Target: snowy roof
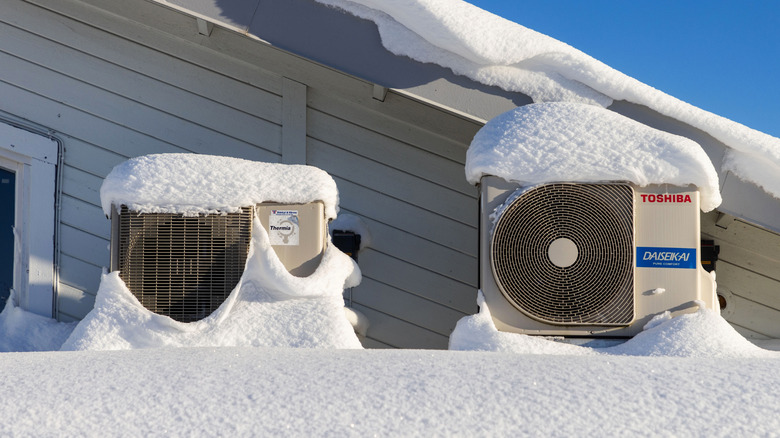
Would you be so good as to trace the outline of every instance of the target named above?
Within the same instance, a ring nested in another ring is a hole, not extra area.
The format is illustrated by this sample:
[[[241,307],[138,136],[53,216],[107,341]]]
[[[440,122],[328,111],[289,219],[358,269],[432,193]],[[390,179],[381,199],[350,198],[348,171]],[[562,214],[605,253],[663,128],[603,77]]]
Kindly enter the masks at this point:
[[[409,57],[420,62],[438,64],[475,81],[528,95],[536,102],[566,101],[587,103],[607,107],[614,100],[623,100],[643,105],[708,133],[729,147],[722,165],[723,171],[731,171],[744,180],[754,183],[776,198],[780,197],[780,139],[776,138],[690,105],[636,80],[566,44],[459,0],[400,0],[389,2],[378,0],[316,0],[321,3],[337,7],[359,17],[373,21],[378,27],[384,47],[396,55]]]
[[[335,219],[338,208],[338,192],[335,182],[326,172],[311,166],[267,163],[220,156],[185,154],[155,154],[130,159],[116,166],[105,179],[100,191],[102,207],[105,214],[110,215],[112,204],[116,206],[127,205],[130,210],[148,213],[163,212],[193,215],[220,212],[234,212],[241,208],[266,201],[295,204],[322,201],[325,206],[325,213],[328,219]]]
[[[652,184],[696,185],[701,190],[701,210],[710,211],[721,203],[717,174],[709,158],[697,143],[689,139],[652,128],[616,113],[596,106],[576,103],[542,103],[523,106],[492,119],[475,136],[467,153],[466,176],[470,183],[476,184],[483,175],[495,175],[510,181],[537,183],[564,181],[592,182],[605,181],[629,181],[641,186]]]

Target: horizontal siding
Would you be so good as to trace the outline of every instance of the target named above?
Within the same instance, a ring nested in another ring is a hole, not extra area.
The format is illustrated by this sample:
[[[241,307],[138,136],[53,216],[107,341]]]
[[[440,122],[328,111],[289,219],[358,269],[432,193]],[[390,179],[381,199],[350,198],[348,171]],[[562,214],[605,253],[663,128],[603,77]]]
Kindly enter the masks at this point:
[[[98,289],[102,270],[105,265],[98,265],[80,260],[68,255],[62,255],[60,262],[60,273],[59,277],[60,283],[82,291],[87,294],[94,296]]]
[[[475,132],[481,127],[481,123],[451,114],[422,102],[415,101],[409,97],[390,91],[383,102],[372,98],[373,84],[366,83],[361,87],[355,87],[351,94],[335,94],[326,89],[313,88],[309,94],[309,104],[311,108],[358,125],[369,127],[376,132],[399,141],[459,163],[465,163],[466,149],[462,147],[469,144]],[[392,124],[375,124],[377,119],[394,120]]]
[[[108,266],[109,258],[109,239],[85,232],[67,225],[63,225],[60,232],[61,248],[61,254],[66,255],[96,266]]]
[[[3,74],[3,82],[24,90],[34,90],[38,94],[65,105],[72,111],[80,112],[94,119],[102,119],[106,124],[115,126],[114,131],[127,130],[142,134],[161,143],[169,145],[166,152],[205,152],[218,145],[226,154],[245,157],[253,156],[256,146],[250,145],[224,133],[216,131],[192,121],[184,119],[179,115],[173,115],[145,104],[97,87],[80,80],[12,56],[0,51],[0,64],[9,70]],[[102,143],[111,151],[128,153],[135,150],[142,154],[159,152],[154,143],[147,140],[127,145],[122,137],[114,137],[113,141]],[[266,139],[275,143],[273,152],[280,151],[281,131],[279,126],[271,125],[265,130],[260,130],[250,124],[249,128],[255,129],[258,134],[255,139]],[[214,117],[219,119],[231,116],[219,114],[219,108],[214,108]]]
[[[198,35],[193,19],[154,3],[137,1],[124,2],[35,0],[18,3],[0,18],[0,63],[13,71],[0,77],[0,109],[54,130],[66,143],[60,235],[60,319],[81,319],[93,305],[101,269],[108,264],[109,224],[100,207],[99,190],[103,179],[114,166],[131,156],[163,152],[215,153],[269,162],[281,162],[284,78],[306,85],[306,161],[333,174],[340,191],[342,211],[361,216],[372,233],[373,244],[359,255],[364,282],[352,290],[353,306],[367,316],[371,324],[364,343],[367,347],[446,348],[449,334],[459,319],[476,311],[478,192],[464,180],[465,150],[481,123],[391,91],[382,102],[372,98],[373,85],[216,26],[210,37]],[[9,108],[4,102],[20,102]]]
[[[389,256],[381,252],[381,247],[372,243],[372,247],[378,247],[360,253],[360,264],[362,272],[366,276],[388,285],[392,285],[397,290],[415,294],[441,306],[456,310],[463,313],[472,313],[476,308],[476,293],[473,285],[460,282],[426,269],[407,260]],[[411,253],[414,247],[409,247]]]
[[[276,124],[281,124],[281,109],[282,80],[280,76],[247,64],[230,62],[231,73],[227,75],[220,72],[226,67],[221,56],[192,44],[185,44],[149,27],[144,27],[130,21],[81,6],[80,2],[55,0],[33,2],[41,5],[21,4],[3,13],[14,26],[53,41],[60,47],[66,46],[104,61],[91,78],[101,82],[110,79],[97,77],[106,66],[115,65],[125,70],[138,73],[138,77],[146,77],[167,84],[166,93],[179,89],[221,104],[228,104],[239,111],[259,117]],[[155,15],[143,17],[145,21],[166,20],[165,28],[170,31],[177,26],[175,18],[180,14],[165,14],[165,9],[153,6]],[[136,12],[148,6],[130,2],[119,2],[114,5],[104,5],[118,7]],[[146,97],[145,92],[129,87],[128,94],[143,93],[137,95]],[[41,16],[57,17],[41,26]]]
[[[359,339],[364,348],[375,349],[390,349],[395,347],[393,347],[371,338],[366,338],[362,336],[358,336]]]
[[[455,191],[473,197],[477,197],[477,189],[466,182],[463,161],[440,156],[396,137],[409,137],[408,128],[398,133],[382,124],[384,133],[366,129],[354,129],[356,124],[316,110],[310,109],[307,116],[309,135],[316,140],[326,144],[337,145],[350,152]],[[442,147],[454,147],[451,142],[444,142],[440,136],[427,134],[423,130],[416,142],[428,145],[436,141],[444,143]],[[351,134],[347,137],[343,136],[344,131]]]
[[[68,195],[63,195],[61,199],[61,208],[60,219],[61,223],[77,230],[97,236],[106,239],[110,238],[110,220],[106,218],[102,210],[99,206],[72,197]]]
[[[344,207],[361,215],[400,229],[413,235],[465,254],[477,256],[477,237],[473,227],[461,223],[446,217],[433,214],[420,207],[408,203],[401,199],[395,198],[368,187],[363,186],[336,176],[335,179],[339,189],[341,202]],[[425,190],[423,187],[417,190]]]
[[[401,229],[390,226],[366,217],[361,217],[371,233],[371,247],[375,249],[381,249],[381,253],[391,258],[404,261],[425,270],[431,271],[445,278],[444,282],[446,289],[459,291],[464,285],[468,287],[477,283],[477,273],[472,269],[476,257],[458,252],[408,233]],[[342,213],[357,215],[354,211],[342,207]]]
[[[13,2],[4,6],[0,21],[0,65],[4,66],[0,80],[0,110],[49,128],[63,141],[65,147],[62,181],[58,310],[62,320],[81,319],[92,307],[102,268],[108,265],[109,224],[100,207],[99,189],[103,179],[114,166],[129,157],[152,153],[171,152],[213,153],[276,163],[281,160],[282,77],[241,62],[226,65],[211,52],[195,45],[184,44],[163,33],[145,29],[145,36],[176,49],[169,52],[153,49],[132,39],[144,27],[68,1],[49,4],[64,11],[66,16],[77,13],[83,16],[70,19],[27,2]],[[100,24],[109,24],[116,29],[107,32]]]
[[[103,178],[68,165],[63,167],[62,179],[63,186],[68,187],[67,195],[73,198],[90,204],[96,206],[100,206],[100,188],[103,182]]]
[[[720,247],[719,259],[716,265],[718,292],[727,298],[727,305],[722,315],[741,333],[751,338],[780,338],[780,236],[776,233],[739,220],[727,221],[723,224],[726,228],[717,225],[718,213],[712,212],[702,216],[702,238],[711,239]]]
[[[449,335],[460,318],[476,312],[478,215],[477,190],[466,182],[464,174],[465,150],[478,125],[391,92],[384,101],[353,99],[348,100],[326,94],[322,89],[313,86],[309,96],[307,162],[329,172],[338,184],[342,209],[363,219],[372,235],[371,247],[360,252],[359,261],[364,281],[351,292],[354,306],[365,313],[371,322],[366,338],[389,346],[409,348],[446,348]],[[418,122],[427,119],[429,124]]]
[[[310,139],[307,145],[307,163],[325,169],[332,175],[355,183],[365,187],[378,187],[385,194],[435,214],[455,220],[476,229],[478,219],[476,211],[462,207],[474,202],[474,198],[440,185],[432,184],[428,181],[415,175],[397,170],[381,162],[368,159],[335,146]],[[436,172],[436,169],[429,169],[428,173]],[[344,131],[348,135],[352,131]]]
[[[367,307],[355,302],[352,307],[366,316],[370,322],[367,338],[374,340],[393,348],[432,349],[445,349],[448,344],[448,337],[438,334],[423,327],[414,325],[399,319],[392,315]]]
[[[375,309],[379,309],[407,322],[420,326],[444,336],[449,336],[458,320],[467,315],[462,312],[457,311],[447,307],[431,305],[430,301],[412,293],[408,293],[398,289],[391,285],[382,283],[366,277],[358,288],[353,291],[352,300],[364,306]]]
[[[94,306],[95,296],[85,292],[81,289],[75,288],[67,284],[61,284],[58,291],[59,299],[58,315],[60,320],[67,322],[80,320],[84,317],[85,313],[90,311]]]
[[[112,39],[112,43],[118,43],[114,50],[104,52],[112,58],[104,59],[84,52],[82,47],[74,48],[64,46],[63,34],[47,29],[48,37],[56,39],[56,45],[50,40],[14,27],[4,26],[0,38],[13,43],[7,51],[11,55],[23,56],[25,60],[36,65],[58,65],[57,72],[63,76],[52,86],[69,88],[83,94],[85,88],[80,86],[69,86],[74,80],[90,86],[85,90],[98,89],[92,92],[121,96],[123,105],[118,107],[126,112],[124,119],[132,125],[133,120],[130,116],[135,113],[146,114],[147,108],[135,109],[131,103],[153,108],[164,116],[160,119],[159,124],[171,123],[174,130],[179,119],[195,124],[206,132],[224,132],[237,139],[250,144],[258,140],[258,134],[278,135],[279,119],[269,121],[224,105],[216,100],[193,93],[191,82],[172,84],[133,70],[123,65],[114,64],[120,59],[121,50],[130,43],[123,40]],[[277,116],[281,103],[281,97],[260,91],[253,96],[263,109],[266,116]],[[224,87],[229,94],[238,83],[227,81],[222,76],[213,75],[202,78],[201,89],[207,83],[214,87]],[[272,151],[279,152],[277,143],[271,137],[267,144]],[[86,32],[93,31],[95,39],[106,38],[106,34],[97,34],[95,30],[83,26]],[[101,115],[112,116],[105,108],[96,108]],[[106,106],[115,107],[115,103],[104,96]],[[208,72],[201,73],[207,76]]]

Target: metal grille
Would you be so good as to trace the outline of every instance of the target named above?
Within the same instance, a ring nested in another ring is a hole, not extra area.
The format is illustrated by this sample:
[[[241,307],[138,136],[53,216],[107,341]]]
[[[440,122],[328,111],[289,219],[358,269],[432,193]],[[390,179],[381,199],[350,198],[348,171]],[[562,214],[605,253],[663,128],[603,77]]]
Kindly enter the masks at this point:
[[[625,184],[547,184],[532,189],[522,194],[507,207],[496,224],[491,242],[491,263],[496,282],[500,290],[513,305],[531,317],[547,323],[566,325],[582,324],[625,325],[634,319],[633,188]],[[555,241],[567,241],[577,252],[568,263],[556,263],[551,259],[550,248]]]
[[[124,205],[119,216],[118,263],[121,277],[129,289],[146,308],[156,313],[169,316],[177,321],[190,322],[204,318],[218,308],[237,284],[243,272],[249,248],[252,228],[253,208],[244,208],[242,212],[222,215],[217,214],[197,217],[185,217],[181,215],[158,213],[140,214],[130,211]]]

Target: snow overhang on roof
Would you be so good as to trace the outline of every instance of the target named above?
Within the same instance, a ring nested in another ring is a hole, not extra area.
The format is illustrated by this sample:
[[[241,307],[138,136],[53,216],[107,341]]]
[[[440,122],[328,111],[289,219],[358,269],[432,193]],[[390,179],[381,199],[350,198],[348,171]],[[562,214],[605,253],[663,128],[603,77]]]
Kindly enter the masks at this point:
[[[228,157],[191,154],[153,154],[130,159],[114,167],[102,184],[100,191],[102,207],[105,214],[110,215],[112,206],[126,205],[131,210],[146,213],[176,213],[188,215],[235,212],[242,208],[264,202],[273,202],[297,204],[319,201],[324,202],[326,218],[331,219],[336,217],[338,206],[338,192],[335,182],[326,172],[312,166],[266,163]]]
[[[470,183],[477,184],[483,175],[495,175],[507,180],[530,184],[569,181],[581,182],[630,181],[642,187],[651,184],[696,185],[701,193],[701,210],[710,211],[721,203],[717,173],[707,155],[697,143],[689,139],[652,128],[611,111],[591,105],[575,103],[542,103],[523,106],[492,119],[476,135],[467,153],[466,176]]]
[[[382,44],[388,51],[399,57],[412,59],[426,65],[437,65],[479,84],[530,97],[535,102],[577,102],[607,107],[617,100],[638,104],[707,133],[727,146],[720,170],[732,172],[741,179],[756,185],[775,198],[780,198],[780,139],[768,135],[690,105],[636,80],[564,43],[459,0],[311,0],[322,5],[333,7],[376,24]],[[287,0],[252,0],[238,3],[225,0],[154,0],[243,33],[265,39],[266,28],[274,24],[266,15],[279,13],[286,8],[304,8],[308,1],[291,2]],[[378,63],[378,53],[343,53],[346,49],[335,47],[329,55],[336,56],[336,67],[350,73],[361,75],[366,71],[351,67],[368,64],[364,56],[373,56]],[[289,38],[296,39],[296,51],[310,46],[297,35],[275,34],[270,37],[283,39],[273,43],[285,48]],[[400,75],[397,64],[383,74]],[[348,30],[366,32],[364,26]],[[328,60],[315,56],[315,60],[331,64]],[[314,56],[307,51],[303,56]]]
[[[459,0],[398,0],[391,2],[380,0],[315,0],[321,3],[337,7],[359,17],[371,20],[377,24],[384,46],[394,54],[446,67],[475,81],[528,95],[536,102],[580,102],[606,107],[614,100],[623,100],[642,105],[708,133],[729,147],[723,160],[722,169],[758,186],[776,198],[780,198],[780,140],[690,105],[636,80],[602,63],[566,44]]]

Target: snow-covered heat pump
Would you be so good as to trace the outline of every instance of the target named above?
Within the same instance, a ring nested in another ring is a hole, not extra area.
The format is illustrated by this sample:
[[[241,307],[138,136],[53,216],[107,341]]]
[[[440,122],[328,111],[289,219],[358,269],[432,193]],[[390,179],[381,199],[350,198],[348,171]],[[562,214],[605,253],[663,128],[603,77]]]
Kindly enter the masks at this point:
[[[191,216],[171,213],[140,213],[128,210],[125,206],[112,210],[111,271],[118,270],[122,279],[141,304],[153,312],[165,315],[182,322],[196,321],[209,315],[221,305],[238,283],[243,273],[253,232],[253,218],[257,217],[267,233],[271,244],[283,265],[295,276],[309,276],[318,267],[327,242],[327,233],[323,202],[312,202],[305,204],[263,203],[242,208],[240,212]]]
[[[712,309],[716,308],[714,279],[700,266],[700,192],[692,186],[654,185],[641,187],[628,183],[548,183],[524,187],[495,176],[485,176],[481,179],[480,286],[498,330],[540,335],[624,337],[636,335],[653,316],[668,311],[689,311],[699,305]]]
[[[254,243],[263,254],[262,259],[276,266],[276,262],[266,257],[269,244],[282,266],[293,276],[308,277],[318,269],[328,245],[327,222],[337,217],[338,191],[334,180],[323,170],[310,166],[260,162],[230,157],[182,153],[149,155],[132,158],[115,166],[106,178],[100,190],[102,209],[112,220],[111,247],[111,270],[116,271],[129,289],[147,309],[180,321],[195,321],[209,316],[223,303],[240,282],[250,255],[250,244]],[[253,277],[251,281],[266,281]]]

